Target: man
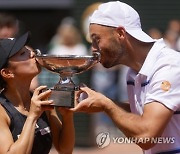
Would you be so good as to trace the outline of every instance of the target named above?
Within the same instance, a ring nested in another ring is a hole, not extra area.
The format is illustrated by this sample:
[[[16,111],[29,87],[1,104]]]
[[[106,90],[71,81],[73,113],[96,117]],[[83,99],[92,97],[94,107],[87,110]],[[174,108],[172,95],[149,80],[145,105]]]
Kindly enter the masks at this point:
[[[123,107],[120,107],[103,95],[92,90],[87,87],[82,87],[80,91],[88,94],[87,98],[81,101],[73,110],[77,111],[90,113],[104,111],[124,134],[131,139],[145,151],[143,152],[152,154],[157,153],[176,153],[180,152],[180,119],[179,115],[180,111],[180,54],[177,52],[167,47],[162,39],[158,40],[153,40],[152,38],[142,31],[139,15],[132,7],[124,3],[117,1],[102,4],[93,14],[90,19],[90,34],[92,41],[92,50],[93,52],[97,51],[101,53],[101,63],[104,67],[109,68],[121,64],[131,67],[127,75],[127,82],[128,94],[131,112],[126,111],[124,107],[129,105],[122,104]]]

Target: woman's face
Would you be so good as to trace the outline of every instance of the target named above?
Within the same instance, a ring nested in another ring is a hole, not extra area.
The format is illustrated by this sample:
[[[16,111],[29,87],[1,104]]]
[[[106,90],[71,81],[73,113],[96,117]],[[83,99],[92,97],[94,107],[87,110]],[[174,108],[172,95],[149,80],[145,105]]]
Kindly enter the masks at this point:
[[[15,76],[16,77],[33,77],[37,75],[41,70],[39,65],[38,65],[34,56],[34,54],[33,49],[27,46],[26,46],[24,47],[20,50],[20,51],[10,58],[9,59],[8,63],[8,67],[12,72]]]

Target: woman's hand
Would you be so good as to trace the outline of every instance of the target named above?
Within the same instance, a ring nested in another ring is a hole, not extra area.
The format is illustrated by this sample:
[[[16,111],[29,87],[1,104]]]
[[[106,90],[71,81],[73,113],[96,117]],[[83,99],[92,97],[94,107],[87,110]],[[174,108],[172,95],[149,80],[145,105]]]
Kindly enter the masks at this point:
[[[47,88],[47,86],[41,86],[37,88],[36,88],[33,94],[33,97],[31,99],[31,104],[29,114],[29,116],[32,116],[36,118],[40,118],[39,117],[42,113],[43,111],[52,109],[53,108],[55,107],[51,105],[53,105],[53,100],[48,100],[49,95],[50,97],[51,91],[52,90],[46,90],[42,92],[43,89]]]

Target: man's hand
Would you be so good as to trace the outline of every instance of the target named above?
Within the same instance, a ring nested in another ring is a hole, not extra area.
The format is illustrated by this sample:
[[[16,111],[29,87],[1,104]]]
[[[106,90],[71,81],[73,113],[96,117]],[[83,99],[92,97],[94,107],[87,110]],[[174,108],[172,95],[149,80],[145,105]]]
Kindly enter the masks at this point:
[[[76,103],[75,108],[70,109],[75,112],[84,112],[89,113],[100,112],[104,111],[105,106],[108,105],[109,101],[110,102],[112,101],[106,97],[102,94],[94,91],[87,87],[81,87],[79,92],[77,93],[76,98]],[[83,100],[79,102],[80,96],[82,93],[86,93],[88,97]]]

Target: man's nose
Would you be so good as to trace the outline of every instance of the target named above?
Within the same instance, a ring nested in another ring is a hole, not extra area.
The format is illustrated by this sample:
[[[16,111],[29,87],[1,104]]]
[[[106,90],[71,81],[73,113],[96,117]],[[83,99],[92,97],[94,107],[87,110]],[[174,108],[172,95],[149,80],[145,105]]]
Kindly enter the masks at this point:
[[[91,46],[91,52],[99,52],[100,51],[99,47],[95,47]]]

